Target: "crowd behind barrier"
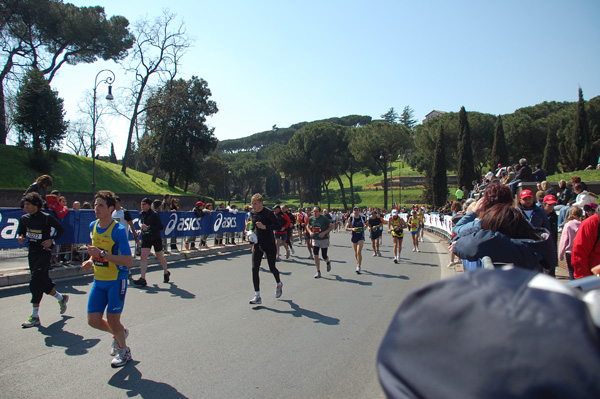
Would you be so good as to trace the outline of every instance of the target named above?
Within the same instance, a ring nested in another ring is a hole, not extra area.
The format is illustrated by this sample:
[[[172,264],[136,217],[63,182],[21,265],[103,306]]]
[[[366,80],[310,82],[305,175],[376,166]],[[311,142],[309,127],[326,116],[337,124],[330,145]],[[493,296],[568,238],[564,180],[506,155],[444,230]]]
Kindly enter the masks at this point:
[[[162,234],[163,238],[207,235],[242,232],[245,228],[246,212],[235,213],[218,211],[208,214],[202,218],[197,218],[193,212],[158,212],[164,227]],[[64,218],[59,219],[65,228],[65,233],[55,242],[59,244],[84,244],[91,243],[90,223],[97,219],[93,210],[71,210]],[[0,208],[0,249],[9,249],[25,247],[28,243],[18,244],[17,231],[20,217],[25,213],[20,208]],[[136,230],[141,230],[139,223],[139,211],[130,211]],[[130,231],[128,239],[133,240],[133,236]],[[54,216],[54,211],[44,211]]]

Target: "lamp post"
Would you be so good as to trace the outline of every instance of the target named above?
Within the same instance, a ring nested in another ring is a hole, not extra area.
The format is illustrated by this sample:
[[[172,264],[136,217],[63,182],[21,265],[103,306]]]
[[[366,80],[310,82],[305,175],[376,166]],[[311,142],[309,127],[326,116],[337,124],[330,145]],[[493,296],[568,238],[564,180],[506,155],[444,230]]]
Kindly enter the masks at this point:
[[[105,98],[108,100],[113,100],[114,98],[112,94],[112,84],[115,80],[115,76],[114,72],[108,69],[103,69],[96,74],[95,81],[93,91],[93,101],[92,120],[93,124],[92,139],[91,152],[92,150],[92,162],[93,168],[92,185],[93,195],[95,195],[96,189],[95,169],[96,149],[96,128],[99,117],[96,112],[96,98],[97,90],[98,86],[102,83],[108,84],[108,93]],[[104,72],[106,72],[112,75],[98,81],[98,77]]]

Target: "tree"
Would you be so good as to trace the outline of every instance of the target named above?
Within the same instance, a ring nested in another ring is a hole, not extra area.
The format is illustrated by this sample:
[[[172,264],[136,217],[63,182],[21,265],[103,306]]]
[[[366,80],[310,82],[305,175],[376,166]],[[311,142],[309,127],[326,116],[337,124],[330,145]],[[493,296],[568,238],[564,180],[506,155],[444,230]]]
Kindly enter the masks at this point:
[[[218,112],[216,103],[210,99],[211,92],[206,81],[194,76],[189,80],[179,79],[160,89],[147,100],[147,125],[152,134],[160,138],[158,142],[162,143],[163,156],[157,162],[155,169],[159,167],[169,174],[168,185],[173,188],[177,182],[181,181],[184,186],[197,177],[197,160],[202,159],[217,147],[217,140],[214,136],[214,128],[209,128],[206,124],[206,118]],[[163,139],[168,136],[168,140]]]
[[[27,139],[29,144],[33,150],[35,157],[42,158],[43,150],[49,151],[58,148],[60,143],[65,136],[68,124],[64,119],[65,112],[63,108],[63,100],[58,97],[58,93],[51,88],[49,82],[38,69],[32,69],[27,74],[17,96],[17,114],[15,120],[18,129]]]
[[[560,150],[563,167],[567,170],[582,170],[591,165],[595,165],[598,147],[596,130],[588,124],[585,102],[583,98],[583,93],[581,88],[579,88],[579,99],[577,105],[573,128],[567,138],[566,142],[561,141],[560,146]]]
[[[384,176],[384,208],[388,210],[388,175],[387,177],[388,166],[391,162],[397,159],[399,153],[406,151],[412,147],[412,142],[410,134],[407,128],[403,125],[384,122],[375,122],[360,128],[355,129],[351,137],[349,145],[350,151],[354,156],[358,162],[374,161]]]
[[[501,164],[506,167],[509,163],[509,157],[506,143],[502,121],[501,117],[502,116],[498,115],[496,122],[494,134],[494,143],[492,149],[491,160],[490,167],[494,168],[496,165]]]
[[[6,123],[5,94],[7,81],[22,71],[32,68],[37,69],[51,81],[59,69],[65,64],[75,65],[81,63],[91,63],[100,58],[107,60],[122,60],[133,43],[133,38],[128,29],[129,21],[120,15],[107,19],[103,6],[79,7],[57,0],[0,0],[0,41],[2,58],[4,63],[0,70],[0,143],[5,143],[7,135]]]
[[[546,140],[546,144],[544,149],[542,167],[548,176],[555,174],[558,170],[558,148],[556,134],[553,130],[549,129]]]
[[[133,134],[140,114],[147,110],[140,109],[146,88],[154,76],[164,77],[168,75],[168,80],[173,80],[177,74],[182,57],[191,44],[184,27],[183,23],[174,28],[175,15],[165,11],[163,15],[155,20],[152,24],[147,20],[138,21],[134,27],[136,39],[129,66],[127,70],[135,75],[135,82],[133,90],[133,101],[125,153],[123,158],[122,171],[126,174]]]
[[[381,119],[382,118],[389,123],[397,123],[399,118],[398,114],[394,109],[392,106],[385,114],[381,115]]]
[[[458,185],[466,187],[470,190],[473,188],[472,181],[476,179],[474,167],[473,152],[471,140],[471,134],[467,114],[463,105],[459,112],[459,122],[460,132],[458,146],[458,172],[457,170]]]
[[[399,119],[399,123],[403,124],[405,126],[410,130],[413,130],[417,123],[417,121],[414,117],[414,111],[409,105],[405,106],[401,115]]]
[[[432,178],[433,192],[433,205],[438,208],[444,206],[446,202],[448,194],[447,176],[446,167],[446,150],[443,125],[440,125],[435,150],[435,156],[433,166]]]
[[[111,150],[109,158],[109,162],[111,163],[118,164],[118,162],[116,154],[114,148],[114,143],[111,142]]]

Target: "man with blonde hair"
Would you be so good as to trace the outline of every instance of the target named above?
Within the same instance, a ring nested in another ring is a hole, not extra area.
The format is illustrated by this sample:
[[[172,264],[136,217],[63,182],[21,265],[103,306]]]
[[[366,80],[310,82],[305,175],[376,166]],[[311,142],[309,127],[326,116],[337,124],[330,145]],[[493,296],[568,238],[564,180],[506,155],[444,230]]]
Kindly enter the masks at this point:
[[[276,282],[276,299],[282,296],[282,283],[280,279],[280,274],[276,266],[276,259],[277,249],[275,243],[274,232],[282,228],[281,224],[271,209],[264,207],[262,195],[257,193],[252,196],[251,201],[252,210],[251,214],[252,226],[252,230],[256,235],[258,242],[253,246],[252,253],[252,273],[255,296],[248,303],[256,305],[263,303],[260,292],[260,265],[264,253],[266,256],[269,268]]]

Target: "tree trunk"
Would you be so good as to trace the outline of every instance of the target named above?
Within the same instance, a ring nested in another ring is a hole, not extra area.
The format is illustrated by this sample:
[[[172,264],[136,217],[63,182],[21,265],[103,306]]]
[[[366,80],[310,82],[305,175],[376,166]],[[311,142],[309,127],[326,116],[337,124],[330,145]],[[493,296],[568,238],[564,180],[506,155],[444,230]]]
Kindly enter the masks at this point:
[[[344,187],[340,176],[338,175],[340,174],[336,174],[336,178],[340,187],[341,191],[343,205],[344,207],[344,211],[347,211],[348,209],[347,203],[346,200]]]
[[[145,87],[148,81],[148,75],[142,80],[140,89],[137,94],[137,96],[134,108],[130,122],[128,133],[128,139],[125,152],[123,157],[122,164],[122,172],[126,175],[127,169],[127,164],[131,147],[131,144],[134,128],[136,126],[139,108],[142,98]]]
[[[5,98],[4,91],[3,78],[0,82],[0,144],[6,144],[7,137],[8,133],[6,123],[6,119]]]
[[[163,124],[162,130],[162,134],[160,146],[158,150],[157,158],[155,164],[154,170],[152,178],[152,182],[156,182],[158,171],[159,170],[162,157],[163,150],[165,146],[166,142],[166,140],[169,134],[167,127],[168,123],[165,119],[165,121]]]

